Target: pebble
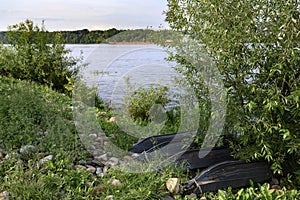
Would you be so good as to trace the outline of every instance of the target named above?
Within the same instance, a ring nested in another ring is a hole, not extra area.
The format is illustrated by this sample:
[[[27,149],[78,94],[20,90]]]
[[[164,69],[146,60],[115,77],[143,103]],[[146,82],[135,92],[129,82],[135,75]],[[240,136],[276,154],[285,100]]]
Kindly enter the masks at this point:
[[[91,173],[95,173],[96,172],[96,168],[90,165],[86,165],[86,170]]]
[[[191,193],[189,196],[190,199],[197,199],[197,195],[195,193]]]
[[[102,155],[104,153],[101,149],[100,152],[96,147],[95,150],[94,149],[92,153],[95,158],[97,158],[97,157]]]
[[[108,113],[101,111],[103,112],[100,112],[97,114],[98,118],[99,116],[103,116],[107,114]]]
[[[99,161],[94,159],[94,160],[91,161],[91,165],[95,166],[96,167],[104,167],[104,165],[101,161],[100,163]]]
[[[106,200],[114,200],[114,196],[112,195],[110,195],[106,197]]]
[[[35,146],[31,145],[27,145],[25,146],[20,149],[20,153],[23,154],[32,153],[36,151],[36,150]]]
[[[88,136],[92,139],[96,139],[98,137],[97,134],[91,134]]]
[[[269,189],[269,193],[272,193],[277,191],[280,195],[283,195],[285,193],[281,190],[271,189]]]
[[[9,200],[9,194],[10,196],[9,192],[5,191],[4,191],[0,193],[0,200]]]
[[[96,172],[96,175],[103,174],[103,171],[101,167],[97,167],[96,170],[95,174]]]
[[[124,161],[128,162],[133,160],[133,158],[134,157],[130,156],[127,155],[123,157]]]
[[[53,155],[49,155],[45,157],[39,161],[41,165],[42,164],[43,165],[44,164],[52,160],[53,160]]]
[[[207,198],[205,197],[201,197],[200,200],[207,200]]]
[[[119,163],[119,159],[115,157],[111,157],[106,163],[106,165],[108,165],[110,167],[114,167],[118,165]]]
[[[104,141],[103,144],[105,146],[109,146],[111,143],[108,141]]]
[[[180,191],[180,182],[178,178],[171,178],[167,180],[166,185],[166,186],[168,190],[171,194],[178,194]]]
[[[103,174],[104,176],[108,175],[108,171],[109,167],[108,166],[104,166],[103,170]]]
[[[106,121],[111,123],[115,123],[116,121],[116,117],[112,117],[106,120]]]
[[[123,184],[120,180],[116,179],[112,179],[110,182],[111,185],[116,186],[122,186]]]
[[[97,157],[96,159],[103,162],[103,161],[107,161],[108,159],[107,154],[103,154],[103,155]]]
[[[9,159],[16,158],[14,159],[20,158],[20,154],[13,152],[8,154],[3,158],[8,159]]]
[[[140,156],[140,154],[136,153],[134,153],[130,156],[134,159]]]

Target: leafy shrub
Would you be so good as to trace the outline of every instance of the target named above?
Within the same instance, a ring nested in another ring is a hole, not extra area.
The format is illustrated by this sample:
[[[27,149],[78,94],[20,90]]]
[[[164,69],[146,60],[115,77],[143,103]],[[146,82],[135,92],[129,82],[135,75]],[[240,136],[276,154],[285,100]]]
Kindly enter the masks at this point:
[[[170,101],[167,96],[168,88],[166,87],[161,86],[157,87],[152,86],[148,88],[140,88],[134,91],[130,96],[128,102],[128,111],[133,120],[141,124],[146,124],[151,121],[150,117],[151,111],[156,112],[155,109],[155,105],[161,105],[159,106],[165,107]],[[154,114],[156,113],[151,113]]]
[[[270,2],[261,0],[247,1],[187,0],[180,1],[174,0],[168,0],[167,21],[174,30],[190,35],[196,43],[201,44],[205,52],[213,58],[219,71],[222,75],[228,98],[226,125],[224,134],[232,135],[232,147],[240,158],[249,160],[264,159],[270,162],[275,173],[283,174],[283,165],[290,161],[299,159],[300,141],[299,135],[300,131],[299,121],[300,115],[299,109],[300,101],[299,95],[300,77],[299,65],[300,61],[300,52],[299,43],[300,39],[299,30],[300,25],[299,2],[295,1],[284,2],[279,0]],[[178,69],[185,72],[189,70],[196,79],[189,79],[195,86],[200,78],[198,71],[199,67],[189,63],[183,55],[177,54],[174,58],[183,66]],[[199,49],[187,51],[196,55]],[[293,170],[299,170],[299,165],[295,164]],[[183,48],[186,44],[182,44],[179,48]]]
[[[78,73],[79,67],[75,65],[81,60],[68,56],[69,50],[65,49],[59,34],[50,38],[48,33],[43,25],[40,27],[34,25],[32,21],[27,20],[24,22],[10,26],[7,34],[8,40],[12,46],[5,47],[1,47],[0,71],[2,75],[8,75],[17,79],[34,81],[50,87],[55,90],[69,94],[72,91],[74,78]]]

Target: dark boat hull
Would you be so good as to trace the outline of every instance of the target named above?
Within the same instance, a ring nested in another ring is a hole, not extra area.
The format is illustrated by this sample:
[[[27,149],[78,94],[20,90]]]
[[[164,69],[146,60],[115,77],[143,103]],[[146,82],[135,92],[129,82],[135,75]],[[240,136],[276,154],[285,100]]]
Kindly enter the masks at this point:
[[[226,161],[212,166],[205,170],[193,179],[188,183],[185,189],[188,191],[193,190],[194,193],[198,194],[206,192],[211,192],[216,191],[220,189],[224,189],[229,187],[234,188],[238,188],[242,187],[249,186],[251,181],[254,183],[260,183],[268,180],[272,177],[272,173],[269,166],[266,162],[258,162],[246,163],[243,161]]]

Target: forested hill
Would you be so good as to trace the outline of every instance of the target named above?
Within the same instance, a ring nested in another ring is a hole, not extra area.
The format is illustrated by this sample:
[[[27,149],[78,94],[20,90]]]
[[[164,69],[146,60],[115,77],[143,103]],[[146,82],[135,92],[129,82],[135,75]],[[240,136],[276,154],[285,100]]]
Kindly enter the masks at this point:
[[[100,43],[104,42],[107,39],[115,35],[124,31],[126,30],[118,30],[114,28],[113,29],[105,30],[104,31],[100,30],[90,31],[87,29],[72,31],[62,31],[46,32],[49,34],[49,38],[55,37],[56,34],[60,34],[64,42],[64,43],[71,44],[83,44]],[[0,41],[4,43],[10,43],[8,42],[6,36],[7,32],[0,32]]]
[[[158,31],[147,29],[124,30],[118,30],[114,28],[113,29],[105,30],[104,31],[100,30],[90,31],[87,29],[72,31],[47,32],[49,35],[49,39],[55,37],[56,34],[60,34],[65,44],[86,44],[105,43],[112,42],[110,43],[121,42],[153,42],[153,36],[157,35]],[[5,43],[9,43],[6,38],[7,32],[0,32],[0,42]],[[168,38],[163,36],[163,38],[168,39]]]

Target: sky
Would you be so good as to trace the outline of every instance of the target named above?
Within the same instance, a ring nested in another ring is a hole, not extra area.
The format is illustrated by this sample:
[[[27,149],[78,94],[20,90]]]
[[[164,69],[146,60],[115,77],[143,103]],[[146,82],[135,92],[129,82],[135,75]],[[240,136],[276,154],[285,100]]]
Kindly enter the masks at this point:
[[[106,30],[111,28],[124,29],[146,28],[150,26],[157,28],[161,25],[164,27],[168,27],[167,23],[164,21],[165,17],[162,12],[167,10],[167,0],[7,0],[0,3],[0,31],[5,31],[9,25],[13,25],[29,19],[40,25],[43,19],[45,22],[45,26],[48,31],[69,30],[79,30],[83,29],[96,30]]]

